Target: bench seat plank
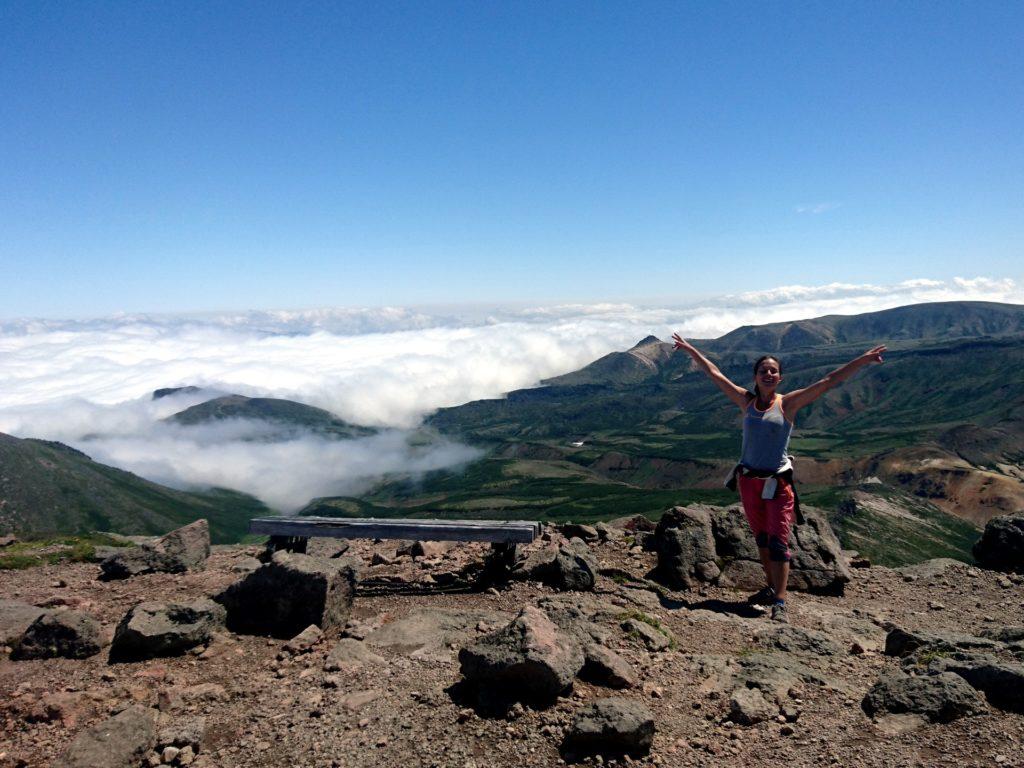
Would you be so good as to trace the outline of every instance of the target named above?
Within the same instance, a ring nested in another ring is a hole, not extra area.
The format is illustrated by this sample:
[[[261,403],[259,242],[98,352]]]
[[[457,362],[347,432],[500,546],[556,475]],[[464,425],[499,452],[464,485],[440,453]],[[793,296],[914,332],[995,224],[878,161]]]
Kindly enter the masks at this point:
[[[249,526],[250,533],[291,537],[372,538],[444,541],[480,541],[500,543],[531,543],[540,534],[540,523],[532,521],[481,521],[402,519],[306,517],[294,518],[270,517],[253,519]]]

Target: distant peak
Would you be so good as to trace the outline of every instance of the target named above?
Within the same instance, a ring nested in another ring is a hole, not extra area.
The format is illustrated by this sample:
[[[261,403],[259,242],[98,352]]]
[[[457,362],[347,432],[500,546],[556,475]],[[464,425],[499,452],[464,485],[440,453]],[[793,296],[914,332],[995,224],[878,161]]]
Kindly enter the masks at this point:
[[[182,394],[190,394],[198,392],[202,389],[196,386],[184,386],[180,387],[156,389],[152,394],[152,399],[155,400],[161,399],[168,396]]]
[[[663,343],[659,338],[653,335],[649,335],[637,343],[632,349],[635,349],[653,344],[658,344]]]

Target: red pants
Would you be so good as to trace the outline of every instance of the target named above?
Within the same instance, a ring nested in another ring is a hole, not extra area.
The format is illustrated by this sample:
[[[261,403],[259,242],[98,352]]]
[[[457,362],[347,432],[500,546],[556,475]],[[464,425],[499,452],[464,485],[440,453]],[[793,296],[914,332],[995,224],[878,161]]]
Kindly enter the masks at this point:
[[[795,496],[791,484],[779,478],[774,498],[765,500],[761,496],[767,478],[759,478],[740,474],[738,478],[738,485],[745,514],[759,548],[768,548],[771,561],[790,561],[790,553],[788,545],[791,530],[794,520],[794,508]]]

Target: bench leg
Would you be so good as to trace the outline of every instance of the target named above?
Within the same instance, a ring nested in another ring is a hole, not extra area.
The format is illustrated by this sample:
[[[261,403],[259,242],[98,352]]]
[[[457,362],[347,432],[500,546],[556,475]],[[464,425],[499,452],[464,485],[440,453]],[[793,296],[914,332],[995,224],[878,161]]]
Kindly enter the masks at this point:
[[[305,553],[307,549],[308,537],[294,536],[271,535],[267,542],[265,549],[260,559],[262,562],[269,562],[275,552],[282,550],[295,553]]]
[[[518,550],[516,544],[506,543],[493,543],[489,554],[485,559],[483,566],[476,583],[476,588],[482,590],[492,586],[508,583],[510,572],[516,561]]]

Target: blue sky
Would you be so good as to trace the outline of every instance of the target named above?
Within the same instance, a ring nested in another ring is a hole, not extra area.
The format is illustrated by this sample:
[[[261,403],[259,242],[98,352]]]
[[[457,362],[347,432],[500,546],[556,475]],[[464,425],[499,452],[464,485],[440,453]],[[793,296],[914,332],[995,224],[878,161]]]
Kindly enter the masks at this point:
[[[277,307],[683,299],[786,285],[983,276],[1022,278],[1024,257],[1024,6],[1020,3],[337,3],[38,3],[0,4],[0,316],[60,316]]]

